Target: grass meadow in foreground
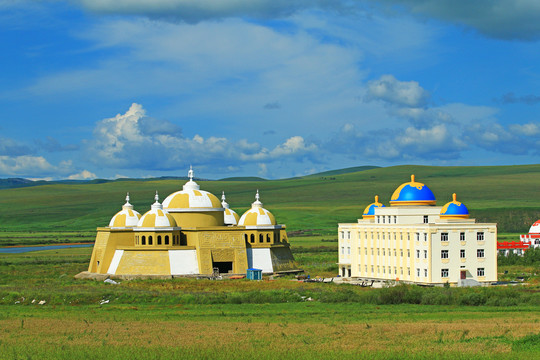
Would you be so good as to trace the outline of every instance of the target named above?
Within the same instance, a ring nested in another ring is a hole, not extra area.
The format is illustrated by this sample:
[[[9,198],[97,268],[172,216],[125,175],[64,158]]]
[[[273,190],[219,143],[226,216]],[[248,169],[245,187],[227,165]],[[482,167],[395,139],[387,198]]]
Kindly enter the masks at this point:
[[[123,281],[116,285],[90,280],[74,280],[73,275],[87,268],[91,248],[75,248],[0,256],[0,359],[72,359],[76,358],[153,359],[165,358],[212,359],[248,358],[269,359],[332,359],[339,357],[362,359],[460,359],[532,359],[540,357],[540,294],[537,286],[510,288],[505,287],[472,289],[444,288],[422,288],[415,286],[399,286],[391,288],[371,289],[345,284],[304,283],[286,279],[271,281],[224,280],[220,281],[188,279]],[[318,274],[318,268],[336,254],[324,247],[304,247],[294,256],[313,276]]]

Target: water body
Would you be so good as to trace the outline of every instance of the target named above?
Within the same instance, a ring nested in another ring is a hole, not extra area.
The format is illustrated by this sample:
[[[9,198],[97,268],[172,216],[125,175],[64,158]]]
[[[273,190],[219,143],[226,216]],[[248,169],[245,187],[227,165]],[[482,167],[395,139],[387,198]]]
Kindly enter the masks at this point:
[[[89,247],[93,246],[93,244],[78,244],[74,245],[62,245],[40,246],[32,246],[16,247],[12,247],[0,248],[0,253],[22,253],[35,251],[52,250],[62,249],[66,248]]]

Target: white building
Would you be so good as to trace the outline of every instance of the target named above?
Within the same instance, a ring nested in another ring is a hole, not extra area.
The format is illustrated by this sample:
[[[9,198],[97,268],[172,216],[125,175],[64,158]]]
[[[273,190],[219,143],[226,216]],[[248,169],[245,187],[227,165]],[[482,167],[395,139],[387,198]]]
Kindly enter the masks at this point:
[[[497,229],[495,223],[476,223],[474,219],[469,219],[468,209],[453,196],[453,200],[442,207],[436,205],[436,200],[431,190],[423,184],[415,181],[413,174],[410,182],[403,184],[396,189],[391,198],[389,207],[384,206],[375,196],[375,202],[366,207],[362,218],[356,223],[340,223],[338,230],[339,258],[339,272],[342,277],[348,277],[381,280],[394,280],[427,285],[440,285],[448,282],[453,285],[470,285],[497,281]]]

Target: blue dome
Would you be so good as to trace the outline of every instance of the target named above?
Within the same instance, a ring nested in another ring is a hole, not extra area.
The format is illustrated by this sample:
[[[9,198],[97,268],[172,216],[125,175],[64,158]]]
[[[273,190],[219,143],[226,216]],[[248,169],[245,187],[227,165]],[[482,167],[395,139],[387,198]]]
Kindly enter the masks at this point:
[[[391,205],[436,205],[436,199],[433,193],[425,184],[421,183],[415,181],[414,175],[411,175],[411,182],[404,183],[397,188],[393,194],[390,201]]]
[[[376,202],[372,203],[366,207],[363,214],[363,218],[373,218],[375,213],[375,208],[381,207],[385,207],[385,205],[384,205],[378,201],[378,195],[375,196],[375,201]]]
[[[453,201],[448,203],[441,209],[440,216],[442,218],[469,218],[469,212],[466,206],[462,203],[457,201],[457,197],[455,193],[453,195]]]

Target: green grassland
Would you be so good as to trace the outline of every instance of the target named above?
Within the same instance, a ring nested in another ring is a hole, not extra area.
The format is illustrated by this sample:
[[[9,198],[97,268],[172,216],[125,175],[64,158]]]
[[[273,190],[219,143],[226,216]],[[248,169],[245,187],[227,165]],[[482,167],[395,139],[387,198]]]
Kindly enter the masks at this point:
[[[248,358],[271,359],[332,359],[338,357],[368,359],[536,359],[540,354],[540,294],[537,286],[468,289],[452,288],[423,288],[415,286],[398,286],[393,288],[371,289],[347,284],[298,282],[291,278],[283,278],[272,281],[224,280],[218,281],[190,279],[120,281],[119,285],[90,280],[74,280],[73,275],[87,268],[91,248],[72,248],[19,254],[0,254],[0,359],[67,359],[82,358],[157,359],[162,358],[215,359]],[[328,258],[318,258],[314,255],[328,256],[329,251],[312,246],[294,254],[299,262],[312,276],[319,272],[318,263],[331,263]]]
[[[469,167],[398,166],[385,168],[375,168],[347,173],[318,174],[300,178],[266,181],[200,181],[201,188],[218,195],[224,190],[231,207],[241,214],[251,206],[256,188],[261,191],[261,199],[267,208],[272,211],[280,223],[287,224],[289,231],[305,231],[312,235],[328,235],[335,234],[338,222],[354,222],[377,193],[382,202],[387,204],[393,191],[403,182],[409,181],[410,175],[414,172],[418,181],[426,183],[432,190],[441,205],[451,200],[453,191],[468,207],[472,216],[481,221],[498,222],[500,232],[517,233],[526,231],[530,225],[540,217],[540,164],[517,166]],[[155,191],[158,190],[162,198],[181,188],[184,182],[179,180],[156,180],[152,181],[123,181],[87,184],[57,184],[0,190],[0,240],[11,237],[10,232],[45,232],[74,231],[93,232],[97,226],[105,226],[113,215],[120,209],[124,201],[125,194],[128,190],[136,210],[143,213],[150,208]]]
[[[424,288],[408,285],[378,289],[365,288],[348,284],[299,282],[292,278],[266,279],[260,282],[241,280],[218,281],[189,279],[120,281],[117,285],[91,280],[74,280],[73,275],[87,269],[92,248],[73,248],[17,254],[0,254],[0,359],[72,359],[77,358],[150,359],[173,358],[204,359],[256,358],[261,359],[332,359],[341,357],[359,359],[533,359],[540,358],[540,295],[538,262],[523,264],[512,262],[498,266],[500,280],[514,280],[519,276],[531,285],[525,286],[466,289],[458,288]],[[376,193],[386,205],[396,187],[409,180],[411,172],[432,189],[440,206],[451,199],[451,193],[455,191],[477,220],[499,223],[499,239],[514,240],[540,217],[540,165],[495,167],[439,167],[401,166],[389,168],[361,168],[354,172],[338,171],[286,180],[200,181],[201,188],[218,195],[224,190],[233,209],[241,213],[249,208],[256,189],[260,189],[262,201],[289,230],[292,250],[299,267],[312,277],[337,275],[337,222],[355,222]],[[156,189],[163,197],[180,189],[184,180],[152,180],[80,184],[56,184],[0,190],[0,246],[86,242],[94,240],[96,227],[106,225],[124,202],[125,192],[129,190],[134,207],[143,214],[149,208]]]

